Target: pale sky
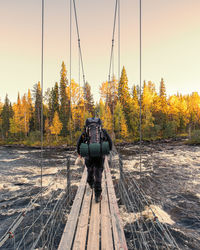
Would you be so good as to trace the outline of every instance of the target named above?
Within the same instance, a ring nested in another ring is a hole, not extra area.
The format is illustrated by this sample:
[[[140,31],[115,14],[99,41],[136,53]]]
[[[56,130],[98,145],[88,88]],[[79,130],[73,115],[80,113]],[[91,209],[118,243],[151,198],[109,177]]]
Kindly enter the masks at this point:
[[[142,0],[142,79],[154,81],[158,90],[161,77],[163,77],[166,84],[167,94],[174,94],[178,92],[185,94],[195,91],[200,92],[200,0]],[[34,84],[40,80],[41,60],[41,0],[0,0],[0,29],[1,33],[0,46],[0,97],[3,102],[7,92],[11,102],[16,101],[18,90],[21,95],[27,92],[28,88],[32,89]],[[76,0],[81,43],[86,79],[90,83],[95,101],[99,99],[99,87],[103,81],[107,80],[108,76],[109,63],[112,35],[115,0]],[[51,87],[60,79],[60,72],[62,60],[66,63],[69,79],[69,0],[45,0],[45,37],[44,46],[45,50],[44,57],[44,89]],[[121,68],[124,64],[127,71],[130,89],[135,84],[139,84],[139,0],[121,0]],[[74,18],[73,19],[72,77],[78,83],[78,56],[77,39]],[[117,52],[118,38],[116,29],[115,57],[115,75],[118,76],[118,62]],[[81,77],[81,86],[83,82]]]

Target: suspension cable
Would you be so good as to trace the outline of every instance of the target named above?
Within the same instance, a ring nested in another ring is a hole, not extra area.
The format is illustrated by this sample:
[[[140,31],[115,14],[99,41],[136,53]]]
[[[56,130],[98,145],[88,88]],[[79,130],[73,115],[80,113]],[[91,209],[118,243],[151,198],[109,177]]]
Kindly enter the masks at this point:
[[[70,0],[70,86],[69,84],[70,92],[69,90],[70,94],[69,107],[69,121],[70,135],[71,143],[72,141],[72,129],[71,124],[72,126],[72,119],[71,104],[71,83],[72,67],[72,0]]]
[[[116,0],[115,6],[114,19],[113,29],[112,38],[112,44],[111,49],[110,60],[109,71],[108,78],[108,82],[110,82],[111,72],[112,63],[113,55],[114,44],[115,30],[116,24],[117,12],[118,0]],[[114,62],[113,63],[114,65]]]
[[[140,0],[139,13],[140,11],[139,18],[139,24],[140,30],[139,28],[140,44],[140,116],[139,120],[140,124],[139,126],[140,142],[139,152],[140,160],[140,180],[141,178],[141,160],[142,162],[141,156],[142,144],[141,146],[142,142],[142,133],[141,126],[142,122],[141,101],[141,93],[142,77],[142,33],[141,35],[142,31],[142,0]]]
[[[83,62],[82,53],[80,39],[79,29],[78,22],[76,7],[75,0],[73,0],[74,7],[75,19],[76,23],[76,27],[78,39],[78,45],[80,57],[81,63],[82,72],[83,76],[83,82],[85,86],[85,76]]]
[[[41,132],[41,207],[42,205],[42,198],[43,192],[42,194],[43,184],[43,89],[44,71],[44,0],[42,0],[42,26],[41,43],[41,122],[40,126],[41,130],[40,134]],[[43,228],[43,217],[41,217],[41,222]]]
[[[120,63],[120,0],[118,0],[118,83],[120,80],[120,66],[121,68]]]

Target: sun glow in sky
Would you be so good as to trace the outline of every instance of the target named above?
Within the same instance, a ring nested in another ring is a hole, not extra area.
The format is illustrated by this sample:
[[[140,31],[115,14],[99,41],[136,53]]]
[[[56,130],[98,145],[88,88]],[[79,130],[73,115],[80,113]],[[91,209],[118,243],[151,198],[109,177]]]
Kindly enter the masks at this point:
[[[174,94],[178,92],[185,94],[200,90],[200,0],[142,0],[142,80],[153,81],[158,89],[161,77],[163,77],[166,84],[167,94]],[[34,84],[40,80],[41,64],[41,0],[0,0],[0,28],[1,32],[0,47],[0,97],[3,102],[7,92],[11,102],[16,101],[18,90],[21,95],[27,92],[28,88],[32,89]],[[109,60],[110,54],[112,34],[115,0],[83,0],[76,0],[82,51],[86,78],[91,86],[95,101],[99,100],[99,87],[103,81],[108,79]],[[44,89],[51,87],[60,79],[60,72],[62,60],[66,63],[69,78],[69,0],[45,0],[45,29],[44,52]],[[135,84],[139,84],[139,0],[121,0],[121,68],[124,64],[127,71],[130,89]],[[77,83],[79,79],[79,73],[77,38],[73,16],[72,77]],[[114,61],[114,74],[118,77],[118,59],[117,50],[118,42],[116,29]],[[84,83],[81,77],[81,85]]]

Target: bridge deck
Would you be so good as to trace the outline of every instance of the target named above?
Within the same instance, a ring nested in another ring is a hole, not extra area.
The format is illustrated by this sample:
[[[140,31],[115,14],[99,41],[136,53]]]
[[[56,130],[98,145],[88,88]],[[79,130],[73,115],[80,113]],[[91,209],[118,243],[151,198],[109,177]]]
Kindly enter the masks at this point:
[[[58,248],[60,250],[66,250],[70,249],[77,250],[85,249],[92,250],[100,249],[104,250],[121,249],[127,249],[126,242],[119,213],[117,202],[107,159],[106,157],[105,161],[104,170],[102,180],[102,199],[100,203],[96,203],[94,199],[94,193],[86,183],[87,176],[87,172],[85,168],[73,205]]]

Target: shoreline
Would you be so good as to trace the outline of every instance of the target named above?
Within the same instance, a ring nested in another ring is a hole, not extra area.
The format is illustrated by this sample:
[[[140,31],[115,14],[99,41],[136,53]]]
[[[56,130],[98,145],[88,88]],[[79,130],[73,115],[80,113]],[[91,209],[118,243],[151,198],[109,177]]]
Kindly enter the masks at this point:
[[[142,145],[156,144],[159,143],[167,143],[165,144],[171,143],[179,145],[181,144],[185,144],[193,146],[197,146],[200,144],[190,143],[187,141],[188,137],[185,136],[185,137],[172,138],[166,139],[148,140],[142,141]],[[61,145],[55,146],[51,145],[47,146],[43,146],[43,149],[52,149],[59,150],[72,151],[76,150],[76,146],[74,145],[69,145],[63,144]],[[41,148],[41,146],[30,146],[23,144],[1,144],[0,147],[9,148],[32,149],[36,149],[40,150]],[[113,144],[117,147],[122,147],[130,145],[140,145],[140,141],[136,141],[131,142],[129,141],[120,142]]]

